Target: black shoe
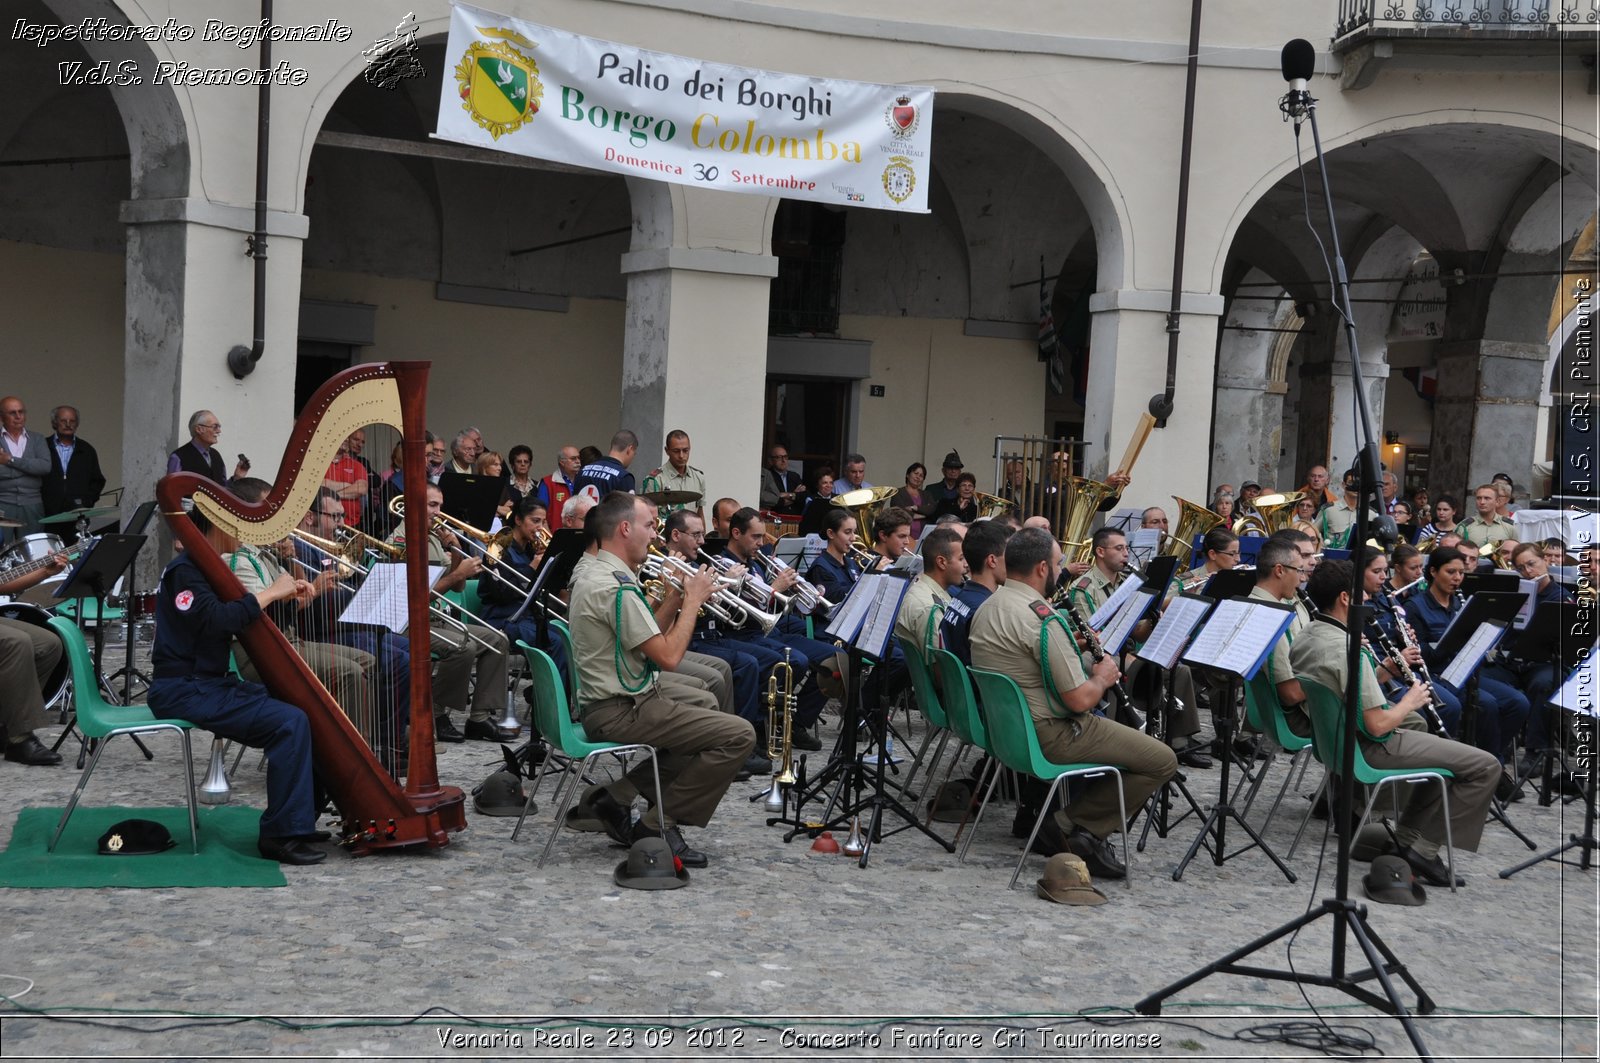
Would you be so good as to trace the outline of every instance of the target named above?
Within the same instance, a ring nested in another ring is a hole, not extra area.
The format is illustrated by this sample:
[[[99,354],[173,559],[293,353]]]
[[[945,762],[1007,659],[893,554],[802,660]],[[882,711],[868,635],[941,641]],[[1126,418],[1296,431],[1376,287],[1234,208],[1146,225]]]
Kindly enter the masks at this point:
[[[453,743],[461,743],[465,741],[465,736],[455,726],[447,716],[438,716],[435,722],[435,734],[438,741]]]
[[[30,733],[20,742],[5,744],[4,760],[35,766],[52,766],[60,764],[63,758],[57,753],[52,752]]]
[[[1448,868],[1437,854],[1431,858],[1425,858],[1408,846],[1401,849],[1399,855],[1404,858],[1418,877],[1430,885],[1447,888],[1450,884]],[[1461,887],[1465,885],[1465,879],[1458,874],[1455,879],[1455,886]]]
[[[320,830],[315,830],[305,834],[294,836],[293,840],[302,841],[308,843],[323,842],[330,841],[332,837],[330,831]]]
[[[1213,759],[1201,752],[1198,747],[1177,752],[1177,760],[1180,765],[1197,769],[1209,769],[1213,767]]]
[[[1510,775],[1503,772],[1496,786],[1495,797],[1503,804],[1522,799],[1522,792]]]
[[[608,836],[617,843],[626,846],[630,846],[634,837],[631,810],[624,806],[602,788],[590,800],[590,807],[601,822]]]
[[[304,840],[295,837],[281,838],[273,838],[261,837],[258,842],[258,850],[264,858],[282,863],[302,866],[318,864],[326,859],[327,853],[310,847]]]
[[[494,742],[499,743],[502,739],[499,729],[493,721],[487,720],[468,720],[466,724],[463,739]],[[459,738],[455,741],[463,740]]]
[[[690,868],[704,868],[708,866],[708,857],[704,853],[690,847],[683,837],[678,827],[672,826],[665,829],[665,838],[670,849],[683,865]],[[662,832],[658,829],[648,827],[642,820],[633,825],[632,840],[637,841],[644,838],[660,837]]]
[[[1067,849],[1082,859],[1092,875],[1105,879],[1122,879],[1126,877],[1126,869],[1107,840],[1096,837],[1083,827],[1077,827],[1066,838]]]
[[[819,751],[823,748],[820,738],[812,731],[806,728],[795,727],[791,735],[792,747],[799,750],[810,751]]]
[[[773,774],[773,765],[771,760],[757,753],[752,753],[743,764],[736,776],[736,781],[742,781],[755,776],[767,776]]]
[[[1050,857],[1069,850],[1068,840],[1052,814],[1045,818],[1033,840],[1030,851],[1046,857]],[[1023,831],[1023,837],[1027,837],[1027,831]],[[1031,821],[1028,826],[1029,831],[1032,826]]]

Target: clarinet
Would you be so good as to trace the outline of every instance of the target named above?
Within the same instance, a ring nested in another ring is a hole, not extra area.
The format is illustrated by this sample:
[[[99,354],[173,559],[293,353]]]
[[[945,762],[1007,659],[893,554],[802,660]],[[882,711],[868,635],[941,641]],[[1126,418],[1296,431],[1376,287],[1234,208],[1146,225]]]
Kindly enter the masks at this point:
[[[1373,627],[1379,634],[1388,654],[1401,670],[1402,677],[1408,684],[1419,680],[1425,684],[1430,696],[1430,702],[1425,708],[1424,715],[1433,731],[1443,737],[1451,737],[1443,723],[1438,711],[1443,704],[1425,662],[1419,662],[1415,675],[1384,637],[1381,627],[1374,623]],[[1403,649],[1419,646],[1415,634],[1404,614],[1387,592],[1380,592],[1379,600],[1388,611],[1395,624],[1396,633]]]
[[[1312,617],[1315,617],[1319,611],[1302,585],[1297,585],[1295,591],[1298,599],[1304,606]]]
[[[1069,600],[1064,605],[1064,612],[1075,636],[1086,645],[1094,663],[1097,664],[1106,657],[1096,634]],[[1111,691],[1116,702],[1119,712],[1126,713],[1131,703],[1131,699],[1120,677],[1112,684]]]

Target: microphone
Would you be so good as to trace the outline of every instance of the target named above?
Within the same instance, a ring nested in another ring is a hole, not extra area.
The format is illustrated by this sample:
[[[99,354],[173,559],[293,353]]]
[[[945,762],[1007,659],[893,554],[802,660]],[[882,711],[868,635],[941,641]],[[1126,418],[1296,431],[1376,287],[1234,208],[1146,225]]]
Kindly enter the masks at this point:
[[[1301,120],[1312,102],[1308,89],[1308,82],[1315,70],[1316,58],[1315,47],[1307,40],[1298,38],[1288,42],[1281,50],[1280,65],[1282,76],[1290,85],[1289,91],[1280,101],[1280,107],[1285,119],[1294,119],[1297,136]]]

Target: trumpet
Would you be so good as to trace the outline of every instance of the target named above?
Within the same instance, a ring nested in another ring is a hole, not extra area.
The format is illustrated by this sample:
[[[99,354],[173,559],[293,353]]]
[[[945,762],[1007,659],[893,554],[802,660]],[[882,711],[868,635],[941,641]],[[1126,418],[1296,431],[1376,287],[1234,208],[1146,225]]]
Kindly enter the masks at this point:
[[[792,763],[792,731],[795,706],[795,674],[786,649],[784,661],[774,667],[768,681],[766,699],[768,711],[767,734],[767,757],[775,763],[771,787],[765,794],[767,810],[782,815],[786,806],[785,788],[793,785],[796,781]]]
[[[747,573],[743,578],[732,581],[731,585],[742,601],[751,603],[758,607],[765,605],[769,597],[778,607],[778,614],[785,612],[793,605],[795,596],[775,591],[747,567]],[[737,563],[726,558],[712,556],[702,549],[698,549],[696,557],[720,573],[727,574]]]
[[[878,563],[882,560],[881,556],[863,547],[856,542],[852,542],[849,547],[849,555],[865,573],[876,571]]]
[[[813,614],[820,613],[824,618],[832,616],[833,606],[816,587],[803,579],[797,579],[794,593],[790,599],[789,604],[797,607],[802,614]],[[795,568],[782,559],[775,556],[769,556],[758,552],[752,559],[759,561],[775,581],[780,574],[786,571],[791,571]]]
[[[737,581],[719,578],[716,591],[703,607],[707,613],[732,627],[739,628],[751,623],[757,624],[766,635],[782,617],[778,614],[764,612],[744,600],[732,587]],[[684,580],[698,571],[690,563],[673,555],[659,552],[652,546],[639,574],[645,581],[657,581],[681,594],[684,589]]]

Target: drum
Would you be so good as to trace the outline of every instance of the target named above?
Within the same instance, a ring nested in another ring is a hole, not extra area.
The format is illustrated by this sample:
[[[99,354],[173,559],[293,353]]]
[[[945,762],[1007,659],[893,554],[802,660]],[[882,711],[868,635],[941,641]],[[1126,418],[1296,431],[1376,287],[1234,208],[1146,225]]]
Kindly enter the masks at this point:
[[[0,577],[7,570],[15,566],[44,559],[54,554],[65,552],[66,547],[61,537],[48,533],[33,533],[19,539],[0,553]],[[55,589],[67,576],[71,567],[51,576],[22,592],[17,596],[21,601],[41,605],[52,602]]]
[[[60,637],[48,624],[51,613],[31,604],[16,601],[0,604],[0,617],[42,628],[59,641]],[[66,648],[63,644],[60,662],[41,686],[46,709],[54,709],[65,694],[69,672],[69,662]]]

